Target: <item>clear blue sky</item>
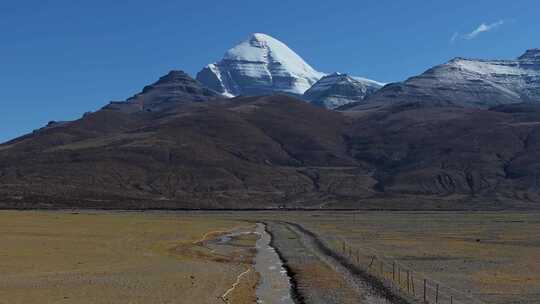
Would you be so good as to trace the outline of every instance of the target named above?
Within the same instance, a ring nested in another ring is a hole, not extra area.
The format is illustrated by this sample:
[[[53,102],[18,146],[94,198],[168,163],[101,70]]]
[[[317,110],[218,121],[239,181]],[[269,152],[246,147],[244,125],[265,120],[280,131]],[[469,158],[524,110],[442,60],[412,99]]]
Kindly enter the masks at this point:
[[[187,1],[134,1],[20,0],[0,1],[0,143],[44,125],[50,120],[65,120],[78,118],[85,111],[98,109],[111,100],[123,100],[172,69],[182,69],[193,75],[205,65],[221,58],[225,51],[254,32],[267,33],[285,42],[315,68],[325,72],[338,71],[386,82],[402,80],[453,57],[515,58],[529,48],[540,47],[540,2],[536,0],[518,1],[485,0],[423,1],[418,0],[398,1],[358,1],[304,1],[209,1],[205,0]]]

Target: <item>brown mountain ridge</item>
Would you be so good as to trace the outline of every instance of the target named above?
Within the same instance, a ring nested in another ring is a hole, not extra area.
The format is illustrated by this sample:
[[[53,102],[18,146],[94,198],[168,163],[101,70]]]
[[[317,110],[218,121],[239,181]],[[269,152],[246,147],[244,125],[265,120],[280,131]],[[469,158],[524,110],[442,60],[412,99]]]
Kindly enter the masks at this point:
[[[162,209],[325,208],[408,209],[467,209],[538,208],[540,202],[538,177],[540,172],[540,107],[533,104],[508,105],[482,109],[417,102],[412,103],[370,104],[354,111],[336,112],[317,107],[289,96],[279,95],[223,99],[184,74],[172,73],[126,102],[112,104],[72,122],[54,124],[0,146],[0,208],[75,208]],[[159,102],[166,98],[166,107]],[[169,85],[171,81],[183,85]]]

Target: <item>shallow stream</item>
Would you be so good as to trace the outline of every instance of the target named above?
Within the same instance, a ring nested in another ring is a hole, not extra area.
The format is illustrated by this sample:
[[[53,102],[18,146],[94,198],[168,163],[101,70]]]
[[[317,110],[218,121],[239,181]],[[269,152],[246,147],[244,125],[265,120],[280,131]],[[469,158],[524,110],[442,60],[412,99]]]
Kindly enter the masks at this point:
[[[291,296],[291,286],[290,279],[279,256],[274,248],[270,246],[271,238],[270,234],[265,230],[265,225],[261,223],[257,223],[256,233],[261,236],[256,243],[257,253],[255,259],[255,269],[261,276],[256,292],[258,298],[257,303],[263,304],[264,303],[268,304],[272,303],[281,304],[295,304]]]

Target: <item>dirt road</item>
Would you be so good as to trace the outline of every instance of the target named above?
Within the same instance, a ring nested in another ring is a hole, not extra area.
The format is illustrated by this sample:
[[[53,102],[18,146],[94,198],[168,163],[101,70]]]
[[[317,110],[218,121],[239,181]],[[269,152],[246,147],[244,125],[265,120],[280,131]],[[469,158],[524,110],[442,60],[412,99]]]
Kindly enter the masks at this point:
[[[408,303],[403,300],[393,296],[380,288],[376,283],[371,281],[356,269],[352,269],[334,253],[327,249],[315,235],[298,224],[274,221],[267,223],[267,228],[273,237],[272,245],[276,248],[286,265],[294,284],[293,293],[296,303],[318,304],[349,303],[381,304],[392,303]]]

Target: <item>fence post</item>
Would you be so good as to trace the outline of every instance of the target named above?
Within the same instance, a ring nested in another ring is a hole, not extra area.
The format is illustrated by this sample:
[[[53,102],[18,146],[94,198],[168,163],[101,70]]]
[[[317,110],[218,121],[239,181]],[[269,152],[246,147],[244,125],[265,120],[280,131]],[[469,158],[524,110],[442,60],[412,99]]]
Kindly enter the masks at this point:
[[[437,284],[436,287],[436,299],[435,303],[438,304],[439,292],[439,284]]]
[[[407,270],[407,291],[410,295],[410,272],[411,271]]]
[[[359,262],[359,249],[357,249],[356,252],[356,259],[357,265],[361,264]]]
[[[396,280],[395,275],[395,265],[396,267],[395,262],[394,260],[392,267],[392,279],[394,282],[394,284]]]
[[[371,268],[374,262],[376,257],[374,256],[372,256],[371,261],[367,268],[367,272],[371,274]]]
[[[427,283],[427,279],[424,279],[424,284],[423,297],[424,303],[428,303],[426,301],[426,295]]]
[[[450,296],[450,304],[453,304],[453,296]]]
[[[413,272],[411,272],[411,281],[413,296],[416,296],[415,292],[414,281]]]

